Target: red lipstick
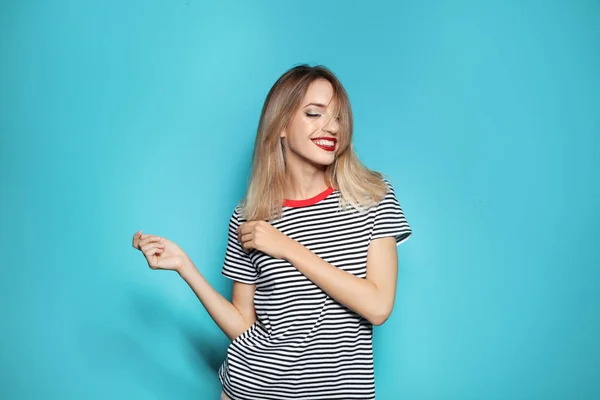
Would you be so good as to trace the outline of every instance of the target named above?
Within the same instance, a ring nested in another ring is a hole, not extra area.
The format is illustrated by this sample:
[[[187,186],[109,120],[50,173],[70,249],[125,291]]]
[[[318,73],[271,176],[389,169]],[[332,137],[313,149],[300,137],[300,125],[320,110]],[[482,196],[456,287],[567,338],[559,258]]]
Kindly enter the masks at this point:
[[[326,137],[321,137],[319,138],[311,139],[315,145],[324,150],[330,152],[334,151],[336,146],[337,140],[336,138]]]

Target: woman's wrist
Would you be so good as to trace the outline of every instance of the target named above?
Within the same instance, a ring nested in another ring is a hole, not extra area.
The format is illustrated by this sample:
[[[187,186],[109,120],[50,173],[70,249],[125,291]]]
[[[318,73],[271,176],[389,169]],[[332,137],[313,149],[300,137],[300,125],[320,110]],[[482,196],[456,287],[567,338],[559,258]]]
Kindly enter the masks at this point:
[[[181,256],[181,261],[180,265],[176,270],[182,278],[186,279],[185,278],[190,275],[191,272],[197,271],[197,270],[194,264],[190,258],[185,254]]]
[[[285,246],[283,259],[291,263],[293,258],[295,254],[296,255],[303,250],[304,250],[304,246],[295,240],[290,238],[288,238],[287,246]]]

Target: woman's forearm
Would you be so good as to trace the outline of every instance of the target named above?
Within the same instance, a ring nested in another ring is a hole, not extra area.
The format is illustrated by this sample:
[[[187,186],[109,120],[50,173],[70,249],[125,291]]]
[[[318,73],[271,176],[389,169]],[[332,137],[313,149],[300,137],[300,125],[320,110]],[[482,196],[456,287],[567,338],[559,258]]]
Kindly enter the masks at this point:
[[[194,292],[209,314],[214,321],[225,334],[232,340],[238,336],[250,327],[254,321],[246,321],[241,313],[237,310],[233,304],[226,299],[211,286],[197,269],[190,258],[186,256],[182,267],[178,272]]]
[[[331,297],[343,305],[362,316],[374,325],[382,325],[392,312],[393,302],[388,300],[383,292],[367,279],[363,279],[330,264],[299,243],[293,242],[285,258],[309,279],[312,281]]]

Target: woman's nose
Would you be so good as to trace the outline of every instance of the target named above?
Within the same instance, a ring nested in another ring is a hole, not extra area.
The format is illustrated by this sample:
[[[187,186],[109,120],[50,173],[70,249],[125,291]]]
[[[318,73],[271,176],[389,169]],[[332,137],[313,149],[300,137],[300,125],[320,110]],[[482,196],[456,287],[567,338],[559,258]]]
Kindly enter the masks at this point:
[[[337,135],[339,128],[339,124],[337,118],[331,118],[327,123],[325,126],[324,130],[333,135]]]

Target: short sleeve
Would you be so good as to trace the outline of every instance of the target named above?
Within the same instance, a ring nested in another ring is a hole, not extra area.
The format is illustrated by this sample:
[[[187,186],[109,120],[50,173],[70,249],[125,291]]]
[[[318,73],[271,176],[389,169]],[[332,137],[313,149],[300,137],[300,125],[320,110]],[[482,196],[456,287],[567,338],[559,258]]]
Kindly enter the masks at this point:
[[[243,283],[254,284],[257,280],[257,272],[249,256],[239,242],[237,234],[237,228],[241,225],[239,211],[237,206],[229,220],[228,235],[228,241],[222,270],[222,274],[226,277]]]
[[[371,236],[371,240],[384,237],[394,236],[396,240],[396,246],[407,240],[412,235],[412,230],[406,219],[403,211],[397,199],[393,188],[389,181],[384,180],[388,188],[388,192],[384,197],[375,207],[374,213],[375,213],[373,229]]]

